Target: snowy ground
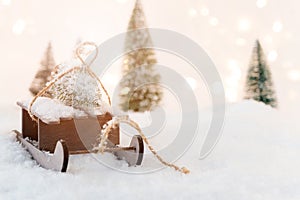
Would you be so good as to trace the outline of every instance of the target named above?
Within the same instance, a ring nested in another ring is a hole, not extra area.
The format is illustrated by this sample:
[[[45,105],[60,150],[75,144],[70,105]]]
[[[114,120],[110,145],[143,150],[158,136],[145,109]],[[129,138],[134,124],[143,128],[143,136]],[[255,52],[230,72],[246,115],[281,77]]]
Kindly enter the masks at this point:
[[[183,175],[171,169],[166,168],[157,172],[139,175],[119,172],[99,164],[91,155],[77,156],[72,156],[68,172],[64,174],[42,169],[32,160],[27,152],[16,142],[13,134],[8,131],[19,126],[17,110],[11,110],[12,115],[7,116],[3,112],[0,117],[1,122],[0,147],[0,199],[171,199],[224,199],[233,200],[250,199],[268,199],[277,200],[300,199],[300,130],[298,125],[279,112],[258,103],[245,101],[228,107],[226,120],[223,135],[213,153],[204,160],[198,160],[199,154],[198,142],[194,143],[192,147],[176,164],[188,167],[192,172],[188,175]],[[124,162],[117,161],[109,154],[101,155],[112,162],[116,167],[133,172],[136,169],[128,168]],[[147,156],[143,163],[143,167],[147,168],[158,164],[153,157]]]

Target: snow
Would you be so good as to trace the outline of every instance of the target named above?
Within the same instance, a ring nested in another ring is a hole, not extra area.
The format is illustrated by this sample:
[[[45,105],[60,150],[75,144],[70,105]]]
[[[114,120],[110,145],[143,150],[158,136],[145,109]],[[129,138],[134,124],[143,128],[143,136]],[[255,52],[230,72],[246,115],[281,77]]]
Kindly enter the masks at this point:
[[[197,140],[185,155],[175,163],[180,166],[185,166],[192,172],[188,175],[183,175],[169,168],[165,168],[152,173],[132,174],[132,173],[152,168],[160,165],[152,155],[147,153],[141,167],[127,167],[126,162],[116,160],[111,154],[95,155],[91,154],[71,156],[69,168],[67,173],[59,173],[41,168],[31,159],[29,154],[15,140],[15,136],[8,131],[17,125],[19,120],[9,120],[2,123],[0,138],[0,199],[201,199],[208,200],[217,199],[234,200],[249,199],[296,200],[300,199],[300,162],[299,158],[300,152],[300,142],[299,125],[278,111],[259,103],[251,101],[246,101],[228,106],[225,125],[222,137],[211,155],[203,160],[199,160],[199,144],[202,142]],[[111,168],[100,164],[95,158],[102,159],[110,163]],[[6,116],[0,116],[0,120],[6,120]],[[129,171],[124,173],[118,170]],[[120,169],[115,171],[112,167]]]
[[[36,101],[34,103],[31,110],[32,113],[37,116],[43,121],[48,123],[49,122],[59,122],[61,118],[85,117],[89,115],[87,114],[100,115],[109,112],[111,113],[112,111],[110,107],[107,103],[103,102],[101,107],[98,108],[93,110],[93,113],[88,113],[88,114],[84,111],[77,109],[74,108],[70,106],[67,106],[59,102],[58,100],[52,99],[45,97],[38,97]],[[31,99],[19,102],[20,105],[25,108],[28,109],[30,102],[31,104]]]

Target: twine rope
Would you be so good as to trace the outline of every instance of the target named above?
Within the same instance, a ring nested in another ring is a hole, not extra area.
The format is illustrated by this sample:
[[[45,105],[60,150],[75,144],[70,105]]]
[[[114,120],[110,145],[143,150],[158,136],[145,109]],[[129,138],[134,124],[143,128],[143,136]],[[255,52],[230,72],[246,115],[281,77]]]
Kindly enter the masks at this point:
[[[147,146],[148,148],[152,153],[163,165],[173,168],[177,171],[182,172],[180,173],[187,174],[191,172],[185,167],[178,167],[178,166],[166,161],[160,156],[158,154],[156,150],[150,144],[148,140],[137,123],[129,118],[128,116],[118,116],[120,117],[116,117],[110,121],[103,131],[104,131],[104,135],[103,133],[99,146],[98,150],[100,153],[104,153],[106,149],[106,142],[108,138],[108,134],[110,133],[112,129],[116,127],[116,125],[120,124],[121,123],[125,123],[131,126],[136,129],[139,134],[140,135]]]
[[[107,97],[110,106],[111,104],[111,100],[109,95],[107,91],[101,81],[98,77],[90,68],[90,67],[92,64],[96,59],[98,55],[98,48],[96,44],[92,42],[83,42],[76,50],[76,55],[78,58],[87,69],[87,71],[90,75],[96,79],[105,93]],[[95,48],[95,52],[96,52],[94,56],[91,61],[87,64],[81,56],[81,49],[85,46],[93,46]]]
[[[92,42],[85,42],[81,44],[80,44],[76,50],[76,54],[77,58],[81,61],[84,66],[88,67],[92,65],[92,64],[96,59],[98,55],[98,48],[96,44]],[[86,46],[92,46],[94,47],[96,51],[95,55],[89,63],[88,65],[84,60],[81,55],[82,53],[81,51],[83,47],[85,47]]]
[[[110,106],[111,104],[111,100],[109,95],[106,89],[97,75],[88,67],[87,70],[90,75],[96,79],[101,86],[101,87],[105,93],[107,97],[109,104]]]
[[[96,79],[96,80],[100,85],[101,89],[104,91],[109,103],[110,106],[111,104],[111,100],[109,95],[107,91],[101,81],[95,73],[90,69],[90,65],[94,62],[98,55],[98,49],[96,44],[91,42],[83,42],[76,50],[76,55],[81,62],[84,67],[90,75],[91,76]],[[32,120],[37,122],[39,120],[33,115],[32,111],[32,107],[38,97],[40,97],[46,93],[56,82],[68,74],[76,70],[80,70],[83,68],[76,66],[78,67],[74,67],[66,71],[61,74],[56,78],[50,82],[50,84],[45,87],[36,95],[34,97],[30,103],[30,104],[28,108],[28,113]],[[84,46],[94,46],[96,51],[95,55],[89,63],[87,64],[81,56],[81,51]]]

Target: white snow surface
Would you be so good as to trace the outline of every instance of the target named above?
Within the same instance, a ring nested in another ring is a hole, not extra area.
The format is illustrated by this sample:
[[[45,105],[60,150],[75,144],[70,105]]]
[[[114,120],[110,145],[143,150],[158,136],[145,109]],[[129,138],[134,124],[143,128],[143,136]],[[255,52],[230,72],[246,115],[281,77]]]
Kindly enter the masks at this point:
[[[6,112],[0,115],[1,124],[0,145],[0,199],[143,199],[191,199],[212,200],[216,199],[229,200],[259,199],[266,200],[300,200],[300,132],[299,125],[291,119],[283,115],[278,111],[259,103],[251,101],[246,101],[228,106],[225,124],[222,137],[211,155],[203,160],[198,160],[201,141],[195,141],[187,153],[175,163],[180,166],[185,166],[190,169],[191,173],[187,175],[180,174],[172,169],[166,168],[152,173],[140,174],[125,173],[102,165],[91,154],[71,156],[67,174],[55,172],[41,168],[30,157],[26,150],[15,140],[15,135],[9,130],[17,127],[19,123],[15,109],[12,115],[7,116]],[[160,165],[151,154],[147,154],[140,167],[128,167],[124,161],[118,161],[110,154],[95,155],[110,162],[112,167],[132,172]]]
[[[88,116],[87,112],[77,109],[76,109],[70,106],[67,106],[59,102],[58,100],[52,99],[45,97],[38,97],[36,101],[34,103],[31,109],[31,112],[35,115],[39,117],[42,121],[47,122],[55,122],[60,121],[61,118],[65,118],[82,117]],[[108,104],[104,102],[103,102],[102,106],[98,109],[93,110],[93,113],[88,113],[95,115],[99,115],[103,114],[107,112],[112,112],[112,110]],[[25,100],[20,102],[19,103],[28,110],[29,105],[31,102],[31,100]]]

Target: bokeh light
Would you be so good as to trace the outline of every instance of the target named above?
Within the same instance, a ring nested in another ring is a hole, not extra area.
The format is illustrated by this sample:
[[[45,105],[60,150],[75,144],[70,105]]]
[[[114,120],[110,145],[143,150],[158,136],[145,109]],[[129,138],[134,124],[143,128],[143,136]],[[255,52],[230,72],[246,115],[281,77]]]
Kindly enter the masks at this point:
[[[238,30],[241,31],[248,31],[250,29],[251,25],[250,21],[248,19],[244,18],[242,20],[241,18],[238,22]]]
[[[278,56],[278,54],[276,50],[273,50],[269,52],[268,55],[268,60],[271,62],[277,61],[276,60]]]
[[[219,22],[218,18],[214,17],[213,17],[211,18],[210,18],[209,22],[211,26],[216,26],[220,23]]]
[[[209,14],[209,9],[206,7],[202,7],[200,11],[201,15],[206,16],[210,15]]]
[[[283,27],[283,26],[282,22],[278,21],[275,21],[273,24],[273,28],[272,26],[273,31],[278,33],[282,31]]]
[[[300,79],[300,70],[293,69],[293,70],[288,71],[287,75],[290,80],[295,81],[299,81]]]
[[[20,35],[24,32],[26,25],[26,24],[25,20],[21,19],[18,19],[14,24],[12,30],[12,32],[16,35]]]
[[[193,8],[191,8],[188,13],[190,15],[188,16],[195,17],[197,14],[197,10]]]
[[[2,5],[7,6],[9,6],[11,4],[11,0],[3,0],[1,1]]]
[[[259,8],[264,8],[267,4],[267,0],[257,0],[256,2],[256,6]]]

